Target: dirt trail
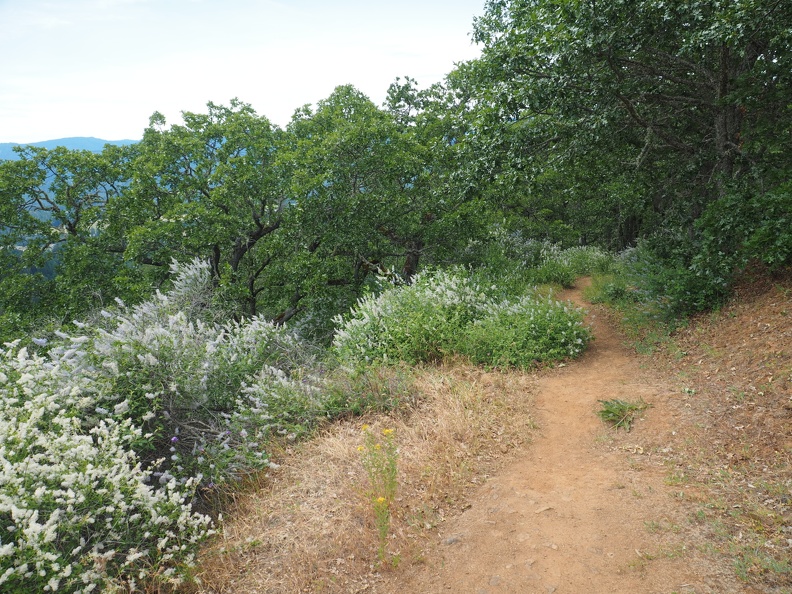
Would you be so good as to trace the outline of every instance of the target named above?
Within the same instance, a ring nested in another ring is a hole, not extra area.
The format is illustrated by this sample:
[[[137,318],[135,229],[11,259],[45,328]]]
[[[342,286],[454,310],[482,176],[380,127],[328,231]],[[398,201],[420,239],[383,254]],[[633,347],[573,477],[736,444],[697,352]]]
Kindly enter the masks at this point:
[[[640,366],[641,360],[627,351],[620,337],[605,320],[594,314],[588,317],[596,338],[583,358],[564,368],[550,371],[540,377],[536,399],[538,434],[525,453],[490,479],[473,497],[470,508],[442,528],[436,554],[421,568],[388,584],[393,592],[514,593],[600,593],[743,592],[734,580],[700,558],[693,544],[685,541],[690,524],[684,520],[685,507],[673,498],[680,488],[668,483],[669,469],[665,466],[661,448],[648,445],[653,441],[663,443],[662,435],[671,439],[673,427],[661,404],[679,390]],[[596,415],[599,401],[613,398],[632,400],[640,398],[655,405],[629,435],[606,428]],[[581,286],[560,296],[582,305]]]

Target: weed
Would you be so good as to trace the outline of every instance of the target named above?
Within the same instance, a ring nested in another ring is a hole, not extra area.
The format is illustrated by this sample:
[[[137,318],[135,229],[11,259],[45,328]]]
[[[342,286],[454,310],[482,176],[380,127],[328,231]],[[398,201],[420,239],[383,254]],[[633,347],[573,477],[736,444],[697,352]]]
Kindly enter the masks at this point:
[[[362,463],[368,477],[371,489],[368,494],[372,507],[379,540],[378,554],[380,562],[384,562],[386,557],[386,544],[390,528],[391,510],[398,485],[397,469],[398,451],[395,438],[395,433],[393,429],[384,429],[378,434],[371,431],[368,425],[363,425],[364,445],[359,447],[362,457]]]
[[[680,471],[676,471],[666,477],[665,482],[668,485],[678,485],[683,484],[689,482],[689,478],[684,472]]]
[[[597,413],[603,421],[610,422],[617,429],[622,426],[629,433],[636,414],[641,412],[650,406],[650,405],[642,400],[635,402],[630,402],[618,399],[603,401],[599,401],[604,407]]]
[[[659,522],[655,521],[645,521],[644,526],[647,532],[654,534],[662,532],[663,528]]]

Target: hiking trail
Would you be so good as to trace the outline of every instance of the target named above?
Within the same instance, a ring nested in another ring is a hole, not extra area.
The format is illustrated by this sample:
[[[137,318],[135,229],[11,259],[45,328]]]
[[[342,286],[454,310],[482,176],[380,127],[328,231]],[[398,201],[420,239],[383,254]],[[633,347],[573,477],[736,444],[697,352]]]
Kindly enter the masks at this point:
[[[423,566],[391,575],[376,591],[415,593],[445,592],[483,594],[516,593],[598,593],[749,592],[729,574],[707,562],[685,538],[685,507],[673,499],[685,496],[669,479],[667,457],[649,442],[673,442],[673,419],[666,418],[662,403],[679,392],[667,379],[642,367],[642,359],[629,352],[610,323],[594,312],[587,317],[595,338],[581,359],[540,375],[535,401],[536,435],[523,454],[505,466],[473,495],[468,509],[442,527],[436,555]],[[642,399],[652,405],[630,433],[609,429],[596,414],[601,401],[615,398],[631,401]],[[559,296],[582,306],[585,280]]]

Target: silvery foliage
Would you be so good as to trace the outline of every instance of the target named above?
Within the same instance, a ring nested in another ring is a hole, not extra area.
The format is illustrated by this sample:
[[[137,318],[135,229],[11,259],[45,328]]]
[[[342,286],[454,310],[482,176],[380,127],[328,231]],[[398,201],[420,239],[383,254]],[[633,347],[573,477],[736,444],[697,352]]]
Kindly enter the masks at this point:
[[[75,323],[77,332],[56,332],[50,343],[37,337],[32,342],[49,350],[44,355],[33,352],[16,342],[6,344],[0,355],[0,591],[24,584],[31,591],[87,591],[123,582],[134,590],[134,582],[154,575],[177,580],[180,567],[190,566],[198,543],[212,531],[209,518],[193,511],[190,502],[196,489],[210,489],[216,483],[268,464],[261,440],[273,427],[281,430],[289,415],[321,408],[316,379],[301,370],[312,360],[309,350],[290,332],[259,318],[221,324],[204,315],[211,298],[209,266],[204,262],[194,261],[185,265],[173,264],[174,288],[134,307],[119,306],[98,316],[102,323]]]

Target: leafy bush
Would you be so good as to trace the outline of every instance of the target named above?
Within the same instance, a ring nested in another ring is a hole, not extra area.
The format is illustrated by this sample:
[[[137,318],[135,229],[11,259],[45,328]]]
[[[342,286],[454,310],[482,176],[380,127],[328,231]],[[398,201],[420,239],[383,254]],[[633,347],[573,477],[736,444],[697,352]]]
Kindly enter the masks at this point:
[[[590,338],[590,332],[583,324],[581,312],[552,299],[539,300],[533,297],[525,297],[514,303],[506,302],[493,309],[491,313],[469,325],[459,340],[459,351],[476,363],[499,367],[515,367],[527,369],[538,363],[576,357],[583,351]]]
[[[545,261],[536,268],[532,269],[528,272],[528,278],[532,284],[553,284],[568,288],[573,286],[577,276],[570,266],[560,260],[550,259]]]
[[[694,258],[692,269],[699,275],[716,276],[728,283],[735,269],[744,266],[750,260],[758,260],[772,269],[792,263],[792,183],[787,182],[769,192],[761,193],[747,190],[731,192],[709,206],[696,224],[702,236],[702,246],[699,254]]]
[[[258,318],[221,325],[213,320],[208,264],[197,262],[172,267],[176,278],[173,289],[135,307],[104,311],[89,323],[75,323],[80,333],[54,332],[47,354],[38,354],[14,341],[0,356],[0,458],[3,472],[0,506],[0,581],[3,591],[85,591],[121,583],[134,590],[136,580],[161,577],[172,581],[190,564],[199,542],[209,534],[210,519],[190,509],[193,495],[268,464],[263,442],[272,432],[293,433],[326,411],[319,381],[311,372],[314,361],[312,350],[289,331]],[[32,344],[44,347],[47,340],[34,338]]]
[[[417,274],[412,285],[391,287],[378,296],[370,295],[361,299],[346,318],[336,317],[338,328],[333,341],[334,350],[342,361],[382,362],[387,363],[402,361],[412,364],[420,362],[437,360],[452,352],[458,336],[466,325],[480,317],[492,307],[492,302],[476,284],[458,272],[440,271]]]
[[[212,321],[209,267],[205,262],[196,261],[186,265],[174,264],[173,272],[176,277],[172,290],[130,309],[122,305],[114,312],[104,312],[106,328],[96,328],[91,342],[92,362],[111,387],[97,397],[100,409],[110,411],[122,410],[122,417],[131,419],[151,436],[146,443],[137,443],[138,451],[148,459],[167,458],[161,472],[181,478],[202,474],[205,486],[214,486],[268,464],[262,441],[274,430],[287,433],[301,430],[306,417],[315,416],[320,408],[317,379],[306,370],[315,364],[311,347],[285,328],[256,317],[239,322],[220,324]]]
[[[639,242],[637,248],[627,251],[612,281],[601,287],[601,298],[613,301],[628,301],[640,303],[649,316],[665,323],[672,322],[689,314],[718,307],[728,297],[736,274],[751,261],[758,261],[773,269],[792,263],[792,184],[783,184],[771,191],[760,193],[746,188],[733,190],[708,206],[695,225],[696,235],[679,232],[660,232]]]
[[[728,285],[722,277],[698,274],[689,266],[696,248],[690,240],[678,233],[659,235],[640,241],[637,247],[625,250],[611,268],[611,273],[595,277],[591,298],[595,301],[604,301],[627,308],[636,316],[650,322],[672,324],[689,313],[705,310],[716,306],[721,303],[728,293]]]
[[[43,358],[12,342],[0,355],[0,461],[3,467],[0,494],[0,589],[5,592],[87,592],[121,580],[134,590],[135,582],[157,574],[168,579],[177,577],[177,568],[191,564],[198,543],[209,534],[209,518],[192,512],[188,503],[197,481],[171,479],[155,490],[151,483],[151,469],[143,469],[131,446],[146,437],[129,419],[121,420],[109,416],[87,424],[84,419],[92,414],[98,393],[108,386],[86,367],[79,342],[69,351]]]
[[[478,286],[457,271],[419,275],[414,285],[389,288],[377,297],[371,296],[361,300],[345,320],[338,319],[339,327],[333,344],[336,353],[342,361],[354,363],[389,363],[404,361],[411,364],[436,360],[455,353],[467,354],[477,363],[496,366],[517,366],[526,368],[537,362],[579,355],[588,339],[588,333],[582,326],[579,313],[560,303],[535,297],[524,297],[514,302],[507,300],[497,303]]]
[[[580,246],[578,247],[573,247],[558,251],[546,259],[557,261],[569,268],[575,276],[579,276],[597,273],[606,273],[612,270],[618,260],[613,253],[605,251],[595,246]]]
[[[496,229],[493,233],[492,241],[486,250],[480,249],[476,251],[482,260],[471,262],[476,277],[483,286],[493,286],[493,296],[502,299],[521,296],[533,286],[546,284],[571,287],[579,276],[610,271],[616,262],[615,255],[594,246],[573,247],[564,249],[558,244],[525,238],[519,233],[508,233]]]

